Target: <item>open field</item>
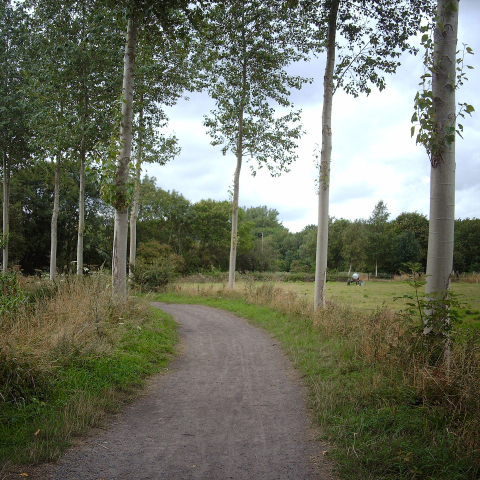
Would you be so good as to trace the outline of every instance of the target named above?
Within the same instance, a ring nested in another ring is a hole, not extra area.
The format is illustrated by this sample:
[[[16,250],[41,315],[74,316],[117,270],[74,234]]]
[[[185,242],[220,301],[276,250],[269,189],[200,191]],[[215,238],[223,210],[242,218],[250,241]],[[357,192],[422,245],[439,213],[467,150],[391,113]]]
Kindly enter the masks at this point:
[[[341,304],[351,305],[365,312],[385,307],[391,310],[398,311],[406,308],[406,303],[412,301],[401,297],[415,294],[414,288],[405,281],[367,281],[364,286],[348,285],[343,282],[327,282],[327,298]],[[480,329],[480,283],[452,283],[452,292],[458,296],[457,298],[461,305],[460,316],[463,320],[468,320],[470,326]],[[313,303],[314,282],[275,282],[274,286],[295,294],[299,297],[303,297]],[[181,283],[184,288],[217,288],[222,285],[212,283],[194,284],[190,283]],[[261,285],[262,282],[249,282],[241,281],[236,283],[236,289],[243,290]]]

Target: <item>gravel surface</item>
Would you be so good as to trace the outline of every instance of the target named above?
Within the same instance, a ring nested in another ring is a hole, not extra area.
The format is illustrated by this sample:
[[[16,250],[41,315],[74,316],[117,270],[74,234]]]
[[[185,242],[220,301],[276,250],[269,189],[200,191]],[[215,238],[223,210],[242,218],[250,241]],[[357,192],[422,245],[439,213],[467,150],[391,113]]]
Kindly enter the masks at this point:
[[[182,354],[170,365],[168,374],[154,377],[146,394],[127,407],[105,431],[87,438],[82,445],[73,448],[55,465],[44,471],[42,479],[59,480],[256,479],[307,479],[330,480],[329,468],[321,454],[325,447],[312,439],[313,433],[305,407],[304,387],[280,348],[270,336],[232,314],[201,306],[155,304],[157,307],[174,316],[179,324]]]

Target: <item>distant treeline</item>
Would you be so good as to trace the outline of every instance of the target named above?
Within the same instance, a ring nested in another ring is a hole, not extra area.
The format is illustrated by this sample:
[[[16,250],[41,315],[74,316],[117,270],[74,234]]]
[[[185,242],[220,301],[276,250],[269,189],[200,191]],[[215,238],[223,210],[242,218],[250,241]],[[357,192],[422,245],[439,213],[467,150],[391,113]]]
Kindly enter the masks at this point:
[[[177,191],[166,191],[157,187],[155,178],[146,176],[141,185],[141,204],[137,226],[137,234],[140,258],[160,252],[175,255],[180,261],[182,273],[210,272],[214,270],[228,271],[231,225],[231,202],[208,199],[193,203]],[[386,205],[380,200],[369,218],[354,220],[330,218],[328,260],[329,270],[395,273],[402,271],[407,263],[417,263],[425,271],[428,239],[428,219],[417,212],[400,214],[397,218],[390,220]],[[18,172],[11,180],[10,253],[10,266],[19,265],[26,275],[48,271],[50,248],[50,226],[53,204],[53,165],[48,162],[40,162]],[[308,225],[300,232],[292,233],[278,220],[279,212],[266,206],[240,209],[237,270],[261,272],[269,271],[314,272],[317,229],[315,225]],[[85,264],[91,267],[110,267],[113,232],[113,210],[101,200],[98,187],[93,181],[87,183],[86,204]],[[75,271],[78,212],[78,180],[73,169],[63,172],[58,231],[58,265],[60,271]],[[480,219],[461,219],[455,222],[454,270],[461,272],[480,272]]]

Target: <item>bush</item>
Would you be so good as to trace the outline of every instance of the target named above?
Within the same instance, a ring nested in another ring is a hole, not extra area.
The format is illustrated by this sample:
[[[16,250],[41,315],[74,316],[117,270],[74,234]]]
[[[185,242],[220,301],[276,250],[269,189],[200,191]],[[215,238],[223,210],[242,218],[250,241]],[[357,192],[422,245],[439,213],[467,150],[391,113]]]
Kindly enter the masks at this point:
[[[23,285],[20,283],[19,278],[20,274],[14,271],[0,274],[0,316],[5,315],[11,315],[16,313],[19,307],[27,301],[28,297]]]
[[[181,268],[181,257],[171,254],[156,259],[150,262],[141,259],[140,258],[132,268],[134,283],[143,290],[152,291],[157,291],[163,288],[176,279]]]

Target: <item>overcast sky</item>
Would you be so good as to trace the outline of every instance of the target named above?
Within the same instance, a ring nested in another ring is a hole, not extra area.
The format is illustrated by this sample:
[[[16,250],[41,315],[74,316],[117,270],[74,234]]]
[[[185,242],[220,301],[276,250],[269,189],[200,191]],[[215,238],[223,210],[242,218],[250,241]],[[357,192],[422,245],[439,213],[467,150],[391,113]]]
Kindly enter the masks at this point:
[[[421,57],[405,56],[396,75],[387,77],[387,88],[382,92],[374,91],[367,97],[352,98],[339,90],[334,96],[332,134],[333,142],[330,195],[330,216],[349,219],[368,218],[377,202],[383,199],[393,219],[402,212],[418,212],[429,216],[430,163],[424,149],[410,137],[413,102],[423,70]],[[265,205],[278,211],[280,221],[292,232],[301,231],[307,224],[317,224],[317,196],[315,192],[315,180],[318,176],[313,155],[316,144],[321,144],[321,120],[325,57],[296,66],[295,73],[314,78],[314,83],[291,93],[296,108],[302,109],[302,122],[306,132],[299,143],[299,158],[291,167],[291,171],[273,179],[266,171],[260,170],[255,177],[251,176],[248,164],[243,164],[240,181],[240,205],[245,207]],[[182,152],[175,160],[164,166],[149,166],[146,171],[157,178],[157,185],[166,190],[176,190],[193,202],[205,199],[225,200],[232,185],[236,161],[232,153],[223,156],[219,147],[212,147],[202,119],[214,106],[213,101],[204,93],[190,95],[190,101],[183,101],[168,110],[170,118],[169,130],[178,136]],[[463,120],[464,140],[456,138],[456,218],[480,218],[480,35],[477,27],[480,16],[480,0],[460,0],[459,50],[464,42],[474,49],[475,55],[468,55],[467,62],[476,68],[467,72],[469,80],[457,93],[457,102],[473,104],[477,111]]]

